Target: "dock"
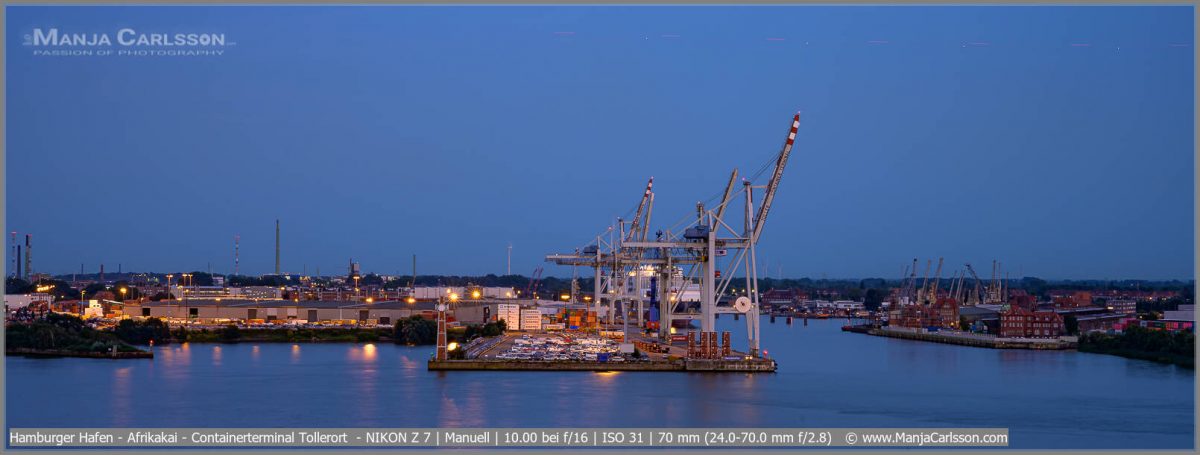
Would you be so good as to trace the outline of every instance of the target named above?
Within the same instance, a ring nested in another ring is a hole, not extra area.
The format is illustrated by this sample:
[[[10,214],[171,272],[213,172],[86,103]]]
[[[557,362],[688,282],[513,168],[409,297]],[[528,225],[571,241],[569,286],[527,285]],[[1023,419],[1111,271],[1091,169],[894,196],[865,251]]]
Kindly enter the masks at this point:
[[[888,327],[876,328],[844,327],[844,331],[911,340],[933,342],[966,346],[1000,349],[1059,350],[1074,349],[1078,344],[1070,339],[1056,338],[1039,339],[1035,338],[1004,338],[988,335],[947,331],[926,331],[917,329]]]
[[[615,371],[673,372],[698,372],[767,373],[776,371],[777,365],[775,361],[768,359],[734,360],[702,359],[681,359],[674,361],[618,362],[528,361],[471,359],[472,360],[448,360],[442,361],[430,360],[427,367],[431,371],[459,371],[480,370],[503,371],[592,371],[596,372]]]

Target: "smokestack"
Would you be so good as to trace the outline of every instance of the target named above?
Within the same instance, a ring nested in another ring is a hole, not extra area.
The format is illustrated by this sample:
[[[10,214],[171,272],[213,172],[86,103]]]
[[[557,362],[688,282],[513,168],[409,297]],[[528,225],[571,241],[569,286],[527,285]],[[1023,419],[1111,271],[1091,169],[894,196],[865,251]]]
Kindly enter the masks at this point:
[[[239,275],[239,248],[240,236],[235,235],[235,265],[234,274],[235,276]]]
[[[20,277],[23,278],[21,266],[21,262],[14,258],[14,262],[16,263],[16,277]],[[17,244],[16,251],[16,255],[18,259],[21,255],[21,246]]]
[[[30,274],[31,276],[31,234],[26,234],[25,245],[25,257],[24,276],[27,280]]]
[[[99,281],[102,285],[104,282],[104,265],[100,263],[99,274]]]
[[[11,267],[9,271],[14,278],[19,276],[18,271],[18,262],[19,254],[17,251],[18,246],[16,239],[16,231],[11,231],[11,249],[12,259]]]
[[[275,265],[275,274],[280,276],[280,230],[279,221],[280,220],[276,219],[276,232]]]

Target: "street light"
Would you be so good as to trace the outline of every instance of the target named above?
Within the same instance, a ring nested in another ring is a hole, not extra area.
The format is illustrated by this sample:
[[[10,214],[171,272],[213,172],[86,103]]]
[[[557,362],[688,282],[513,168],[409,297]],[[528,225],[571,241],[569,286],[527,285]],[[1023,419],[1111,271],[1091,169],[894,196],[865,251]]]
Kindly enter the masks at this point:
[[[122,296],[122,302],[124,302],[128,290],[124,287],[123,287],[119,289],[119,290]]]

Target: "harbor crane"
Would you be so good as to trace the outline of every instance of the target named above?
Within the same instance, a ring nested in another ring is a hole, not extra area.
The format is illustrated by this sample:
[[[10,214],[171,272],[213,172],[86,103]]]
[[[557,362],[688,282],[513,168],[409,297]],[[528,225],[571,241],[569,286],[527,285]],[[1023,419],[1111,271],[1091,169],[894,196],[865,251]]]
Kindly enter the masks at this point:
[[[792,117],[787,136],[780,151],[773,157],[774,166],[766,185],[756,185],[750,180],[742,179],[742,189],[736,190],[738,173],[734,168],[716,207],[706,207],[703,202],[697,203],[695,216],[678,230],[657,231],[654,241],[647,238],[654,198],[650,180],[627,233],[623,219],[607,230],[608,240],[602,234],[576,254],[546,255],[546,260],[557,264],[593,267],[595,273],[593,305],[612,322],[612,310],[620,306],[623,320],[627,320],[629,304],[636,303],[638,320],[646,303],[658,304],[661,321],[659,338],[668,338],[674,320],[699,320],[702,332],[715,332],[715,316],[720,313],[746,314],[749,355],[759,357],[760,349],[758,273],[755,247],[763,232],[798,132],[800,113]],[[719,296],[724,295],[738,272],[743,273],[747,293],[727,306],[718,306]],[[739,199],[744,201],[744,217],[741,229],[734,228],[725,218],[730,204]],[[698,294],[698,310],[684,304],[691,294]],[[643,281],[659,284],[648,286],[657,293],[648,296]],[[755,190],[761,191],[761,202],[755,206]]]

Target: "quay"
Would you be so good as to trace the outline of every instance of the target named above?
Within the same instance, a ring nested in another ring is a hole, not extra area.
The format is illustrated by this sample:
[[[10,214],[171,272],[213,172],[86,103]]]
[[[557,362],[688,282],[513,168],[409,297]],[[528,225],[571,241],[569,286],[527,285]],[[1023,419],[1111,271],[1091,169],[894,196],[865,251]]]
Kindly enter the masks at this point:
[[[592,335],[555,333],[519,334],[511,333],[500,336],[478,339],[460,348],[462,357],[440,360],[435,357],[428,362],[428,371],[498,370],[505,371],[597,371],[694,372],[736,372],[740,373],[773,372],[777,370],[777,363],[774,359],[753,357],[732,350],[727,357],[715,358],[688,357],[686,350],[678,346],[658,344],[645,339],[635,338],[632,343],[624,343]],[[635,345],[643,347],[646,351],[634,350]],[[624,346],[627,350],[623,353],[619,346]]]
[[[762,372],[774,372],[777,368],[776,362],[768,359],[736,360],[702,359],[679,359],[675,361],[619,362],[527,361],[473,359],[469,360],[450,360],[440,361],[431,359],[428,364],[428,371],[459,371],[476,370],[509,371],[599,371],[692,372],[735,372],[739,373]]]
[[[1003,338],[994,336],[959,332],[926,331],[917,329],[888,327],[872,328],[865,326],[843,326],[844,331],[863,333],[871,335],[919,341],[933,342],[966,346],[1000,349],[1060,350],[1077,348],[1077,342],[1068,337],[1043,339],[1029,338]]]
[[[77,351],[62,349],[38,349],[14,347],[6,347],[5,354],[10,355],[32,357],[74,357],[87,358],[120,359],[153,358],[153,352],[140,350],[138,351],[119,351],[111,352]]]

